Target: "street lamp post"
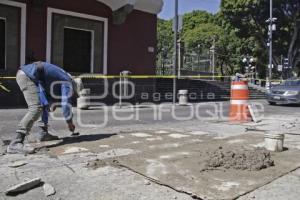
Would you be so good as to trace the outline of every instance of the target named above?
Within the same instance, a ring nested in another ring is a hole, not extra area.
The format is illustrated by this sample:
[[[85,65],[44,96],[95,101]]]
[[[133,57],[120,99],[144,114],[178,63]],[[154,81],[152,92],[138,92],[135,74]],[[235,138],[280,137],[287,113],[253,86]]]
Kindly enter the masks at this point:
[[[166,51],[163,47],[162,52],[162,75],[165,75],[165,63],[166,55]]]
[[[246,74],[251,72],[252,75],[251,76],[252,80],[250,81],[252,82],[254,78],[254,74],[255,66],[252,66],[252,65],[255,61],[255,60],[251,55],[250,57],[248,53],[243,59],[244,60],[242,60],[245,65],[245,70]]]
[[[201,45],[199,44],[197,45],[198,51],[198,71],[200,68],[200,57],[201,49]],[[193,71],[193,70],[192,69],[192,71]]]
[[[176,102],[176,89],[177,91],[176,82],[176,73],[178,66],[178,48],[177,44],[178,34],[178,0],[175,0],[175,11],[174,28],[174,59],[173,78],[173,103],[175,106]]]
[[[212,66],[213,80],[215,80],[215,52],[216,54],[215,50],[216,52],[215,47],[215,42],[216,40],[214,35],[213,40],[213,44],[212,49],[213,57]]]
[[[275,23],[277,19],[278,18],[273,18],[273,0],[270,0],[270,18],[265,22],[269,23],[268,28],[268,33],[269,39],[268,37],[269,53],[269,65],[268,69],[269,87],[271,88],[272,70],[273,65],[273,61],[272,56],[273,58],[273,31],[277,30],[276,29],[276,27]]]
[[[213,37],[213,43],[211,49],[210,47],[210,52],[212,52],[212,61],[211,65],[212,69],[211,70],[213,78],[214,81],[215,79],[215,59],[216,47],[216,43],[215,45],[216,41],[216,37],[214,35]]]
[[[273,0],[270,0],[270,16],[269,33],[269,37],[270,41],[269,42],[269,85],[271,89],[272,70],[273,65],[272,58],[273,55],[272,54],[273,38],[273,32],[272,28],[273,24]]]

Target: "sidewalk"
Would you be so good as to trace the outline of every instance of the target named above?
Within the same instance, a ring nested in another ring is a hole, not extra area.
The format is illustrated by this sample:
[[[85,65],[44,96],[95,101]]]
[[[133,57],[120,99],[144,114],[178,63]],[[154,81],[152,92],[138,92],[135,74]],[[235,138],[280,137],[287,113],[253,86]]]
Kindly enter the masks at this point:
[[[203,121],[167,122],[156,124],[135,124],[118,127],[109,127],[102,130],[91,128],[80,128],[82,135],[76,138],[68,137],[67,132],[61,131],[64,141],[49,148],[42,148],[37,154],[28,156],[14,155],[8,155],[0,156],[0,179],[6,181],[0,181],[0,199],[54,199],[68,200],[91,199],[111,200],[168,199],[179,199],[186,200],[195,198],[202,199],[260,199],[264,200],[283,199],[296,199],[300,194],[299,188],[300,184],[300,137],[298,133],[300,126],[300,122],[296,119],[300,116],[296,113],[289,117],[284,117],[280,115],[267,115],[262,122],[237,125],[231,124],[224,121]],[[285,146],[289,149],[281,153],[271,153],[271,159],[275,161],[275,166],[256,171],[217,168],[213,170],[206,170],[207,159],[214,151],[236,151],[253,150],[257,147],[263,147],[265,130],[283,131],[287,134],[285,140]],[[46,198],[42,187],[38,187],[27,192],[13,197],[6,196],[4,193],[9,187],[22,182],[26,179],[33,179],[41,178],[43,182],[51,184],[56,189],[56,195]],[[15,168],[9,167],[17,161],[22,161],[25,165]]]

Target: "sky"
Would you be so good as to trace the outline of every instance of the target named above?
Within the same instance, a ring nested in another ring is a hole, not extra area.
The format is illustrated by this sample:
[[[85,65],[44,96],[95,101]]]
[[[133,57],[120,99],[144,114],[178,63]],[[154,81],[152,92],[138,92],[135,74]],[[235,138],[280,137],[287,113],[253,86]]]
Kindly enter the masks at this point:
[[[193,11],[194,10],[205,10],[212,13],[216,13],[219,9],[220,3],[221,0],[179,0],[179,14],[182,14]],[[175,0],[162,0],[164,1],[164,5],[163,9],[161,13],[159,13],[159,18],[166,19],[170,19],[174,17],[174,4]]]

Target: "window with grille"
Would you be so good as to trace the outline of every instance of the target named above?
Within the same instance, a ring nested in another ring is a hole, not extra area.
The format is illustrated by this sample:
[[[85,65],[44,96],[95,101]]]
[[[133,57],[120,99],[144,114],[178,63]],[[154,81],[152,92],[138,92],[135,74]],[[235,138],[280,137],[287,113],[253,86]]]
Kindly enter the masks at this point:
[[[64,31],[64,46],[63,57],[64,69],[69,72],[84,73],[90,73],[91,71],[92,55],[92,42],[93,44],[92,32],[90,31],[81,30],[69,28],[65,28]]]

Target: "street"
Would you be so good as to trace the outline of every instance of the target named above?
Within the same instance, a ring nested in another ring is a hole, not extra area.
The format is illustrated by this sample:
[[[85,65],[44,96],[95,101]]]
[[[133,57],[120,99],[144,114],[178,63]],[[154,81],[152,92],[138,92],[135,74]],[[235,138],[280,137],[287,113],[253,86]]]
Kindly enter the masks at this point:
[[[181,126],[181,124],[196,124],[201,127],[200,121],[226,121],[227,119],[229,107],[229,102],[218,102],[214,103],[206,103],[192,104],[189,106],[177,106],[174,110],[170,104],[155,105],[135,106],[124,106],[121,110],[118,106],[105,108],[97,107],[91,110],[78,112],[78,110],[74,107],[75,115],[75,122],[81,122],[88,127],[97,125],[101,131],[105,132],[107,130],[120,130],[133,129],[131,130],[142,128],[143,129],[152,128],[154,125],[160,127],[189,128],[193,128],[188,126]],[[0,138],[4,140],[11,139],[16,129],[18,123],[26,113],[26,109],[10,109],[6,110],[1,110],[1,118],[0,125],[1,131]],[[275,116],[285,115],[284,119],[278,117],[278,120],[297,118],[299,115],[300,107],[292,105],[288,106],[271,106],[264,100],[256,101],[256,102],[261,110],[257,115],[272,118]],[[61,111],[57,110],[53,115],[56,117],[60,117],[60,120],[56,120],[50,119],[50,127],[54,132],[63,133],[66,131],[65,124],[61,117]],[[80,132],[85,133],[86,131],[84,127],[77,126]]]
[[[15,197],[5,196],[3,192],[10,186],[26,179],[40,178],[45,182],[55,186],[57,199],[109,199],[193,199],[250,199],[255,197],[259,199],[275,199],[269,193],[276,194],[276,199],[296,199],[300,194],[297,189],[300,185],[299,155],[300,145],[299,130],[300,122],[298,121],[300,106],[269,106],[264,100],[250,102],[256,107],[255,112],[261,122],[257,123],[233,124],[226,118],[228,114],[229,102],[224,102],[193,104],[189,106],[177,106],[174,110],[171,104],[148,106],[120,107],[96,108],[75,114],[76,124],[83,123],[76,129],[82,134],[77,137],[71,137],[63,121],[50,119],[50,131],[64,139],[61,143],[44,144],[37,154],[24,157],[20,155],[8,155],[0,156],[0,175],[2,180],[7,180],[0,184],[1,188],[0,199],[45,199],[42,189],[37,188]],[[230,150],[238,152],[263,146],[265,132],[279,132],[286,132],[284,145],[288,150],[281,153],[271,153],[271,157],[275,162],[275,166],[257,171],[237,170],[232,169],[221,171],[210,170],[206,171],[205,164],[209,156],[208,152],[213,152],[221,148],[225,151]],[[12,138],[18,121],[27,110],[22,109],[16,110],[1,110],[1,139],[6,143]],[[26,162],[25,166],[12,168],[8,165],[17,161]],[[56,110],[55,116],[59,117],[60,110]],[[107,120],[106,126],[98,125]],[[33,133],[39,130],[35,126]],[[29,135],[28,140],[34,138]],[[160,112],[154,113],[155,109]]]

